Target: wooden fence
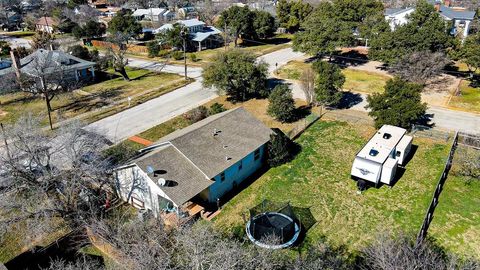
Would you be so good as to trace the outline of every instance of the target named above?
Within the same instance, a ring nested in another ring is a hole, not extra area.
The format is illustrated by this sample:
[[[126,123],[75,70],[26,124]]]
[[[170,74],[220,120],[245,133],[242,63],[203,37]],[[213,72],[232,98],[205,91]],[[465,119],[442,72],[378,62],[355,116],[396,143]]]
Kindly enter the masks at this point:
[[[133,53],[137,53],[148,54],[148,50],[146,46],[143,46],[131,44],[127,44],[127,52]],[[97,40],[92,40],[91,42],[94,47],[103,48],[110,48],[117,49],[120,47],[119,46],[109,42]]]
[[[426,214],[422,225],[417,238],[417,246],[421,244],[424,240],[426,238],[429,227],[432,221],[434,216],[434,212],[439,202],[439,198],[443,190],[444,185],[448,176],[448,174],[452,166],[453,159],[458,143],[458,136],[459,138],[458,131],[455,135],[444,169],[435,189],[432,199]]]
[[[293,140],[297,138],[300,135],[310,126],[317,121],[320,117],[317,115],[313,113],[307,116],[307,117],[295,125],[292,130],[288,131],[288,133],[286,134],[289,138]]]

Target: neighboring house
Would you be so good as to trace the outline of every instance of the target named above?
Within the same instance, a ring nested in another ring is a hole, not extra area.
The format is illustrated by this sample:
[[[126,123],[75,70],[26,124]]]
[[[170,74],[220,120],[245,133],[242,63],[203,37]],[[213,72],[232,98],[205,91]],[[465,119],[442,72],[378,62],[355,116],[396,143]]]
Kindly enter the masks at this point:
[[[166,22],[171,21],[174,17],[174,13],[166,9],[162,8],[151,8],[147,9],[138,9],[133,12],[132,16],[136,18],[138,20],[144,20],[156,22]]]
[[[208,26],[203,22],[197,19],[192,19],[188,20],[180,20],[175,23],[180,24],[186,28],[190,36],[189,41],[189,47],[193,47],[194,50],[199,51],[204,50],[202,49],[217,48],[223,44],[223,38],[221,35],[222,32],[218,29],[212,26]],[[166,24],[161,27],[155,30],[154,29],[154,33],[160,33],[169,30],[173,28],[173,24]]]
[[[263,166],[265,160],[266,146],[273,131],[241,107],[211,116],[188,127],[174,132],[166,136],[151,146],[141,150],[142,154],[128,164],[115,170],[117,189],[122,198],[137,208],[149,210],[156,216],[163,212],[170,212],[183,213],[184,206],[193,200],[211,204],[217,203],[225,194],[234,189],[247,178]]]
[[[450,7],[450,1],[445,1],[445,5],[444,5],[437,1],[430,1],[435,8],[446,22],[451,23],[452,28],[450,29],[450,33],[455,36],[458,35],[462,38],[464,38],[468,36],[470,30],[470,26],[475,17],[475,11],[469,11],[459,7]],[[386,9],[384,14],[386,20],[389,24],[392,30],[395,30],[397,26],[403,25],[408,22],[408,16],[415,11],[415,8],[411,7],[410,8]]]
[[[190,19],[198,16],[198,12],[197,12],[195,7],[191,6],[188,6],[177,9],[177,13],[178,17],[184,19]]]
[[[389,24],[392,31],[393,31],[397,28],[395,27],[406,24],[408,21],[408,16],[415,11],[415,8],[394,8],[392,9],[386,9],[385,12],[385,18],[386,20]]]
[[[54,33],[54,32],[56,28],[59,24],[58,21],[51,17],[41,17],[36,23],[36,31],[50,33],[50,34]]]
[[[0,69],[0,78],[4,75],[12,73],[23,74],[35,77],[40,76],[39,69],[42,69],[41,74],[49,74],[55,76],[55,74],[60,73],[66,79],[74,81],[90,80],[95,77],[95,63],[81,59],[61,51],[54,51],[39,49],[31,54],[21,59],[18,59],[13,51],[11,52],[12,60],[10,66]]]

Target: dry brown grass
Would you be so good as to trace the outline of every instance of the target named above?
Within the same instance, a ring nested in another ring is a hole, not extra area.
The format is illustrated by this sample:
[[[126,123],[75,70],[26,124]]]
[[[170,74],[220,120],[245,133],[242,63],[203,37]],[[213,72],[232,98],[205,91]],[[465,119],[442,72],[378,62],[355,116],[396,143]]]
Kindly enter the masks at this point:
[[[243,107],[266,125],[272,128],[280,128],[284,133],[288,132],[294,128],[301,120],[291,123],[281,123],[272,117],[267,114],[268,99],[252,99],[245,102],[231,103],[233,102],[227,101],[227,96],[221,96],[205,104],[204,106],[209,107],[214,103],[218,103],[223,104],[226,109],[230,109],[238,107]],[[295,103],[297,107],[304,106],[306,105],[306,102],[301,100],[296,100]]]

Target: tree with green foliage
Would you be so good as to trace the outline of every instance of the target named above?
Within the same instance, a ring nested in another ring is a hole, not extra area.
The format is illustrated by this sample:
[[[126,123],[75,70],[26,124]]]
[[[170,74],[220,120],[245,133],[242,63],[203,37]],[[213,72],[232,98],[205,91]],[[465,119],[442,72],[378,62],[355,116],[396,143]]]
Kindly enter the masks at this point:
[[[269,98],[269,104],[267,109],[267,113],[282,123],[294,121],[295,117],[295,103],[290,89],[286,84],[281,84],[276,86],[270,94],[268,100]]]
[[[424,51],[435,52],[443,52],[454,44],[454,38],[448,34],[448,27],[445,22],[435,10],[433,6],[425,0],[421,0],[417,2],[415,11],[409,16],[408,23],[396,27],[395,31],[386,31],[373,37],[370,44],[369,56],[387,63],[394,63],[406,55],[416,52]]]
[[[270,141],[268,144],[268,164],[272,167],[276,167],[286,163],[292,160],[298,150],[298,145],[289,138],[279,129],[273,129],[273,133],[270,136]]]
[[[9,57],[11,49],[11,48],[8,42],[3,40],[1,41],[0,42],[0,57]]]
[[[480,32],[473,35],[468,36],[465,40],[463,45],[459,50],[459,57],[463,62],[467,64],[469,71],[472,73],[476,72],[479,67],[480,69]]]
[[[378,128],[385,124],[397,126],[410,129],[411,125],[419,121],[425,114],[427,107],[427,105],[421,101],[421,92],[423,87],[419,84],[407,82],[397,77],[386,82],[385,93],[375,93],[367,97],[368,105],[366,108],[370,109],[369,115],[372,116],[375,122],[375,127]]]
[[[357,38],[354,34],[354,30],[363,28],[364,23],[371,20],[366,19],[375,17],[382,18],[383,10],[383,5],[378,0],[334,0],[330,2],[326,1],[320,3],[316,9],[308,16],[302,25],[303,30],[295,34],[293,41],[294,49],[314,55],[325,54],[330,54],[336,51],[338,47],[351,46],[355,44]]]
[[[75,22],[73,22],[69,19],[65,19],[64,21],[63,19],[57,27],[57,30],[63,33],[72,33],[73,29],[78,26]]]
[[[338,105],[343,95],[341,91],[342,87],[345,82],[345,77],[342,73],[340,68],[336,65],[323,61],[317,61],[313,63],[313,69],[316,74],[315,85],[314,87],[315,91],[315,96],[317,103],[323,106],[334,106]]]
[[[261,39],[265,39],[274,36],[274,35],[276,28],[275,18],[269,13],[265,11],[253,11],[254,15],[253,27],[255,31],[257,37]]]
[[[86,0],[68,0],[67,3],[67,7],[72,9],[78,6],[83,5],[87,5],[88,3],[88,1]]]
[[[90,20],[82,27],[77,25],[72,31],[73,35],[78,39],[84,38],[89,39],[97,38],[101,37],[105,34],[106,30],[106,28],[105,24]]]
[[[286,0],[281,0],[277,2],[276,10],[277,12],[277,17],[280,23],[280,26],[286,28],[287,32],[292,33],[297,31],[300,29],[301,25],[305,19],[313,10],[313,6],[308,3],[304,2],[301,0],[292,1]]]
[[[186,31],[187,32],[185,36],[187,39],[186,41],[188,45],[190,38],[190,34],[189,36],[188,31],[182,24],[178,23],[175,23],[171,29],[168,29],[158,34],[157,35],[156,39],[160,42],[160,44],[169,46],[175,49],[178,49],[183,51],[183,46],[182,31]]]
[[[216,102],[212,104],[209,109],[209,115],[212,115],[226,111],[226,110],[223,105],[224,104],[221,104],[217,102]]]
[[[67,49],[67,53],[68,53],[72,55],[81,59],[87,60],[91,60],[90,54],[89,50],[85,47],[80,45],[75,45],[73,46],[72,46]]]
[[[158,41],[154,40],[147,43],[148,57],[153,58],[158,56],[161,50],[161,46]]]
[[[238,44],[238,39],[241,37],[247,39],[254,39],[256,34],[253,24],[255,18],[255,14],[246,6],[242,7],[237,6],[233,6],[228,9],[224,10],[221,14],[219,19],[217,23],[217,26],[222,29],[227,28],[228,33],[234,37],[235,48]]]
[[[136,36],[142,33],[142,27],[140,23],[132,16],[132,12],[129,10],[123,9],[118,12],[113,17],[109,24],[108,28],[108,32],[111,34],[121,33],[125,35],[132,37]]]
[[[235,49],[217,55],[213,62],[206,67],[203,72],[204,86],[209,87],[214,86],[219,90],[224,92],[233,102],[244,101],[256,96],[266,96],[267,92],[267,64],[263,62],[257,62],[255,55],[251,53]]]

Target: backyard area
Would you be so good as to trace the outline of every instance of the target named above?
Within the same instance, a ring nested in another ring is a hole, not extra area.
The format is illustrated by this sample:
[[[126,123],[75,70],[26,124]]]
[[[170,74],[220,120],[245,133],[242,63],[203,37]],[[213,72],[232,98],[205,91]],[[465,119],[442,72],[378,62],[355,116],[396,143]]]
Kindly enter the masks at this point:
[[[82,115],[82,119],[87,122],[92,122],[104,117],[108,116],[128,108],[128,103],[127,98],[131,97],[130,107],[159,96],[186,84],[183,77],[175,74],[165,73],[158,73],[142,69],[130,69],[126,70],[132,80],[128,82],[116,75],[110,70],[105,74],[105,79],[97,83],[83,87],[72,92],[64,93],[58,95],[52,101],[52,105],[53,111],[52,116],[55,123],[63,119],[67,119]],[[47,123],[46,110],[45,102],[42,98],[33,96],[27,93],[20,92],[10,94],[0,95],[0,121],[5,122],[12,122],[27,112],[35,115],[39,114],[44,115],[44,122]]]
[[[455,108],[472,112],[480,113],[480,87],[475,87],[471,86],[471,82],[469,81],[463,80],[460,85],[460,94],[457,96],[453,96],[450,101],[448,105],[453,108]]]
[[[449,149],[450,142],[439,141],[423,138],[414,138],[414,145],[418,146],[412,159],[406,167],[406,171],[392,189],[385,186],[378,189],[371,188],[360,195],[356,193],[356,183],[350,179],[351,164],[356,153],[365,143],[375,131],[372,127],[361,125],[352,125],[342,122],[330,122],[320,121],[311,126],[297,141],[302,147],[302,151],[292,162],[269,170],[225,205],[214,222],[217,227],[226,233],[243,236],[244,232],[243,214],[247,214],[249,209],[265,199],[280,202],[288,202],[297,207],[309,207],[317,222],[307,233],[306,245],[314,243],[320,239],[324,239],[335,246],[344,247],[353,252],[361,250],[378,234],[387,231],[403,231],[416,234],[419,230],[436,184],[443,168]],[[476,208],[480,202],[480,184],[476,183],[468,185],[458,177],[452,176],[448,181],[429,234],[436,239],[440,246],[463,255],[479,257],[480,236],[480,222]]]
[[[382,74],[371,72],[350,68],[346,68],[341,70],[344,75],[346,80],[344,86],[343,85],[344,90],[355,92],[360,92],[369,94],[374,93],[383,92],[384,87],[387,81],[390,77]],[[283,79],[294,80],[299,80],[301,77],[304,70],[311,67],[311,64],[302,61],[298,61],[294,60],[289,62],[289,63],[281,68],[277,72],[277,76]]]

